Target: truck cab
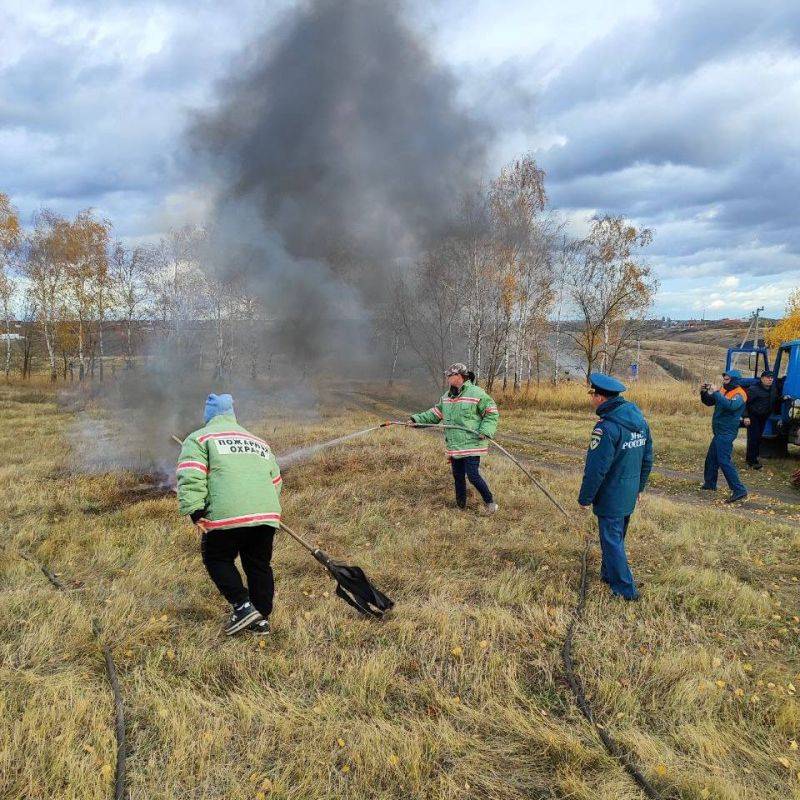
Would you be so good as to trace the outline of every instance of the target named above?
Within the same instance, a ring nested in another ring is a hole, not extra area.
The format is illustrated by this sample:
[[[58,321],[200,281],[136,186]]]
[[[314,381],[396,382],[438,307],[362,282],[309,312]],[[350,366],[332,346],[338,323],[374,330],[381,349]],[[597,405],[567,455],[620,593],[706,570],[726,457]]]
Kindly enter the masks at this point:
[[[800,446],[800,338],[782,343],[778,348],[773,369],[775,377],[777,400],[773,412],[767,420],[762,438],[761,453],[764,457],[787,457],[789,444]],[[726,370],[737,369],[744,375],[741,385],[745,388],[759,380],[762,371],[770,369],[769,352],[762,342],[747,341],[742,346],[727,349]]]
[[[774,371],[780,405],[768,421],[764,436],[775,436],[775,442],[785,455],[787,449],[786,444],[800,445],[800,338],[780,344],[775,361]]]
[[[748,340],[740,347],[728,348],[725,367],[726,371],[737,368],[746,378],[749,374],[758,379],[762,371],[770,369],[769,362],[769,351],[760,340],[758,344]]]

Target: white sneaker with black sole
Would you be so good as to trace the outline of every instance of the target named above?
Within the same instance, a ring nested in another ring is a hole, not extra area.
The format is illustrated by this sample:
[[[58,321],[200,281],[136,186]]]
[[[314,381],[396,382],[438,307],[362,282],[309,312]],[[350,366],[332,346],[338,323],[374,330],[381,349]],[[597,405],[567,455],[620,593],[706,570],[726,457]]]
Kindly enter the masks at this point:
[[[257,621],[263,619],[261,615],[254,607],[251,602],[247,601],[239,606],[233,606],[233,612],[228,623],[224,628],[225,635],[232,636],[247,627],[252,623]]]

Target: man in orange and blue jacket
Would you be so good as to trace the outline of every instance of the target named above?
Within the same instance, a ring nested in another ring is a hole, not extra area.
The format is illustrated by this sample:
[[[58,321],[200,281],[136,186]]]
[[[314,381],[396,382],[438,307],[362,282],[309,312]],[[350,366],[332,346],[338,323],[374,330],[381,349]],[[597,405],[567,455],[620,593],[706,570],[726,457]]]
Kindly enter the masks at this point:
[[[741,480],[732,459],[733,444],[738,434],[739,425],[745,410],[747,399],[746,391],[740,385],[741,375],[738,370],[731,369],[724,373],[721,388],[706,383],[701,386],[700,397],[703,404],[714,407],[712,422],[713,435],[705,461],[703,490],[716,490],[719,470],[721,469],[732,493],[725,502],[733,503],[747,498],[748,492]]]

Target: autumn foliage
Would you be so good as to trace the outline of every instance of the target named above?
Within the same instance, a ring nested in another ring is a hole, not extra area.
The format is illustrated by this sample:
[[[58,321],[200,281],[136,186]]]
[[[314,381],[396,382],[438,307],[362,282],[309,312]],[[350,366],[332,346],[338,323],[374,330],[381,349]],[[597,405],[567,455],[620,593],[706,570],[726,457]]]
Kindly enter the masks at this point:
[[[771,347],[777,347],[783,342],[800,338],[800,288],[793,290],[790,296],[787,304],[785,317],[773,327],[767,331],[766,338],[767,345]]]

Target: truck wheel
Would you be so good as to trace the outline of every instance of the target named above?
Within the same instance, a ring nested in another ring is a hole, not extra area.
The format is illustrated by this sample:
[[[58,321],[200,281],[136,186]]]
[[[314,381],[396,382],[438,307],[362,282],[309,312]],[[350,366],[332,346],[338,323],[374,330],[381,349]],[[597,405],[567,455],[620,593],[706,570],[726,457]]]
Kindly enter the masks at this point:
[[[759,455],[764,458],[788,458],[788,441],[786,436],[775,436],[773,437],[764,437],[761,441]]]

